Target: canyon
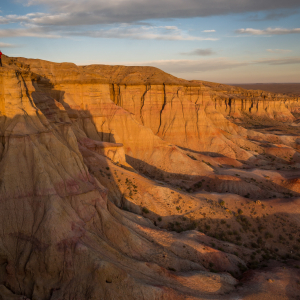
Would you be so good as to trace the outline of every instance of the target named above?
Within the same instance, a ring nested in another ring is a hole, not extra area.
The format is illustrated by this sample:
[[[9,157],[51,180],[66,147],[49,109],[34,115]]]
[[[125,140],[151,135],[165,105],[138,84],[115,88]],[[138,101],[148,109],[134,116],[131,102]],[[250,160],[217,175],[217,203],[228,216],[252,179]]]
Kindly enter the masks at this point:
[[[3,56],[3,66],[0,70],[0,229],[0,299],[60,300],[71,299],[162,299],[298,299],[300,292],[300,99],[298,94],[279,94],[198,80],[190,81],[178,78],[153,67],[133,67],[98,65],[80,66],[70,63],[55,63],[39,60]]]

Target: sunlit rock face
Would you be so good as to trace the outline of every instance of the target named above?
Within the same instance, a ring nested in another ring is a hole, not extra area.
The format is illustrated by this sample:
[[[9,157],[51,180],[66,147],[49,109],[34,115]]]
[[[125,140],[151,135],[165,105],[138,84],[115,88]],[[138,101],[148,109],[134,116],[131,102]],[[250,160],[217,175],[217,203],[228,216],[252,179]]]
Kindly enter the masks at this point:
[[[4,57],[0,75],[0,285],[0,299],[64,300],[71,299],[237,299],[266,299],[271,296],[286,299],[299,295],[299,271],[295,267],[298,258],[299,196],[300,140],[297,119],[300,108],[299,99],[270,93],[250,91],[211,83],[178,79],[155,68],[93,65],[80,67],[69,63],[57,64],[46,61]],[[287,262],[282,270],[282,258]],[[246,270],[255,266],[256,271]]]

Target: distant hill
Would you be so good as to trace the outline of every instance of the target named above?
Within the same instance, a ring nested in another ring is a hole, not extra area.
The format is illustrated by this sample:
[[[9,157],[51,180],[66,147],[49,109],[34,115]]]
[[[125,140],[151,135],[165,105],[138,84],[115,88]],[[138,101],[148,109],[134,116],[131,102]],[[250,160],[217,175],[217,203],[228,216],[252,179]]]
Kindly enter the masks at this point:
[[[247,89],[259,90],[263,90],[275,93],[280,93],[290,95],[296,95],[300,96],[300,83],[258,83],[254,84],[233,84],[231,85],[241,87]]]

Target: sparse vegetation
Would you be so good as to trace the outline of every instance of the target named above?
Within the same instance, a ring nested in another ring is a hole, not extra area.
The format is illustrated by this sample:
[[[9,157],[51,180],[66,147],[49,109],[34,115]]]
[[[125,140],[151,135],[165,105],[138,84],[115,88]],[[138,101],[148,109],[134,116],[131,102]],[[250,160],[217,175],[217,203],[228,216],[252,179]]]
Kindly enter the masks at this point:
[[[148,214],[150,211],[145,207],[143,207],[142,211],[144,212],[142,213]]]

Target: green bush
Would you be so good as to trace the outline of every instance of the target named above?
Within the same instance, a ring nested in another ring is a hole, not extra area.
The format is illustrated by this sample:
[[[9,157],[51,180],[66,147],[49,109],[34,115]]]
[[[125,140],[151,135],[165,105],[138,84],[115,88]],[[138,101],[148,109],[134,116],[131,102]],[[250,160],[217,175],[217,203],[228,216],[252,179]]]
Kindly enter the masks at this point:
[[[144,214],[145,213],[148,214],[149,212],[149,211],[145,206],[142,210]]]

